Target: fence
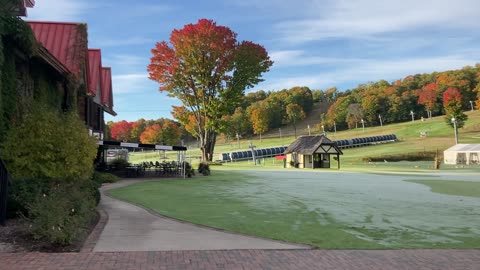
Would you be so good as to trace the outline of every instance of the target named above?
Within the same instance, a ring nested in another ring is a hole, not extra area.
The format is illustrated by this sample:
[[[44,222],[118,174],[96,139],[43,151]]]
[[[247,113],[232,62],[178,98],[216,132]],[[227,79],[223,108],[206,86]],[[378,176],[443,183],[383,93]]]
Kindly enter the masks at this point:
[[[9,180],[9,176],[6,168],[4,163],[0,158],[0,225],[5,225],[6,218],[7,204],[7,192]]]

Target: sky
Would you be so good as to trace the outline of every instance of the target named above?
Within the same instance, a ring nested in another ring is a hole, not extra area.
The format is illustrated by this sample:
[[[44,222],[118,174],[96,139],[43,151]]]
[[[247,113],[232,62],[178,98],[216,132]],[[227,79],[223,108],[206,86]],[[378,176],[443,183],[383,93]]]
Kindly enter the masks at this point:
[[[457,69],[480,62],[480,32],[478,28],[478,15],[480,11],[480,0],[327,0],[233,0],[164,0],[160,1],[148,0],[37,0],[34,8],[28,10],[28,20],[79,22],[87,23],[89,48],[102,48],[102,65],[112,67],[114,100],[114,110],[119,114],[115,117],[106,114],[106,121],[171,118],[171,105],[180,105],[179,101],[159,92],[159,83],[149,80],[146,68],[150,61],[151,51],[156,42],[167,41],[173,29],[181,29],[185,24],[195,23],[202,18],[212,19],[220,25],[227,26],[238,34],[237,39],[253,41],[265,47],[274,63],[269,72],[263,75],[264,81],[246,92],[261,90],[272,91],[290,88],[296,86],[306,86],[312,89],[327,89],[335,86],[341,91],[353,88],[360,84],[384,79],[391,82],[413,74]]]

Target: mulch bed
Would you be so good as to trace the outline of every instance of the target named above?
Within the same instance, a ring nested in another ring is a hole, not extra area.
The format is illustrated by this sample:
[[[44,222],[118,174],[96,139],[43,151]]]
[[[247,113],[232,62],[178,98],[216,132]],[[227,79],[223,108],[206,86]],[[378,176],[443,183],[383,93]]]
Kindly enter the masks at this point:
[[[0,226],[0,253],[5,252],[30,252],[34,251],[43,252],[79,252],[90,233],[95,227],[99,219],[99,214],[97,213],[89,225],[87,230],[85,230],[75,242],[67,246],[63,246],[53,245],[43,240],[37,240],[35,239],[27,233],[26,228],[27,224],[19,218],[11,219],[7,220],[5,226]]]

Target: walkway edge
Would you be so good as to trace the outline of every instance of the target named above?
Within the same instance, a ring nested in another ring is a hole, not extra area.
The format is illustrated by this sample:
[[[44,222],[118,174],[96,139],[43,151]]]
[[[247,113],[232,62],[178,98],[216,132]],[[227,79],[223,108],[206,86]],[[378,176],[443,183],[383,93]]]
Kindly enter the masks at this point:
[[[110,189],[108,187],[101,193],[104,195],[115,200],[118,200],[135,206],[145,210],[149,213],[160,218],[163,218],[177,222],[194,226],[205,229],[211,230],[228,234],[242,236],[262,240],[275,242],[283,244],[294,245],[299,247],[297,248],[292,248],[289,250],[295,250],[316,249],[316,248],[306,244],[289,242],[276,239],[265,238],[253,235],[243,234],[238,232],[234,232],[219,228],[208,226],[208,225],[193,223],[185,220],[179,219],[161,214],[152,209],[136,203],[126,200],[125,200],[112,196],[109,192]],[[149,181],[153,181],[151,180],[142,181],[134,182],[128,185],[123,186],[122,187],[128,186],[132,184],[140,183]],[[161,180],[152,180],[154,181],[159,181]],[[116,188],[121,188],[120,186]],[[115,187],[111,189],[116,189]]]
[[[108,221],[108,213],[103,209],[99,206],[98,205],[97,210],[97,211],[99,215],[99,219],[93,230],[91,232],[85,241],[80,251],[80,253],[86,253],[93,252],[94,247],[95,249],[96,244]]]

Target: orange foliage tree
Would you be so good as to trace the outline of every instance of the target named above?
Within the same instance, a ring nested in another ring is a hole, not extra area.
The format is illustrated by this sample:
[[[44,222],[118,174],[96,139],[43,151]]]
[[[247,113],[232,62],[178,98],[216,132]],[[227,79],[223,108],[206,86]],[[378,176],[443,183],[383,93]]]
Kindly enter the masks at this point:
[[[425,106],[426,110],[427,110],[428,118],[432,118],[432,111],[434,110],[437,103],[437,97],[439,92],[439,88],[435,81],[424,86],[419,92],[419,96],[418,103]]]
[[[445,119],[447,123],[453,127],[452,118],[455,118],[457,127],[460,128],[464,126],[466,120],[469,119],[467,115],[463,113],[462,106],[462,97],[460,93],[457,88],[453,87],[449,87],[443,94],[443,103],[446,115]]]
[[[260,135],[260,140],[261,138],[261,134],[262,134],[268,131],[269,126],[269,122],[268,113],[266,109],[262,107],[257,107],[259,108],[253,108],[251,112],[250,119],[250,120],[253,125],[253,130],[255,134]]]
[[[150,144],[162,144],[173,145],[178,144],[180,137],[182,133],[178,125],[171,120],[165,119],[161,125],[157,123],[150,126],[146,128],[144,132],[140,135],[140,139],[141,143]]]
[[[249,41],[238,42],[236,38],[237,34],[227,27],[218,25],[213,20],[201,19],[195,24],[188,24],[181,29],[172,31],[169,42],[163,41],[156,44],[152,51],[151,63],[148,67],[149,77],[160,84],[160,91],[167,91],[171,97],[178,98],[183,104],[184,109],[188,114],[188,119],[193,115],[196,125],[192,135],[199,137],[202,154],[202,160],[211,162],[216,141],[216,136],[220,129],[222,116],[231,113],[232,109],[237,107],[242,99],[246,88],[250,88],[262,81],[261,74],[268,71],[273,62],[269,58],[268,53],[262,46]],[[186,122],[178,119],[182,123]]]

